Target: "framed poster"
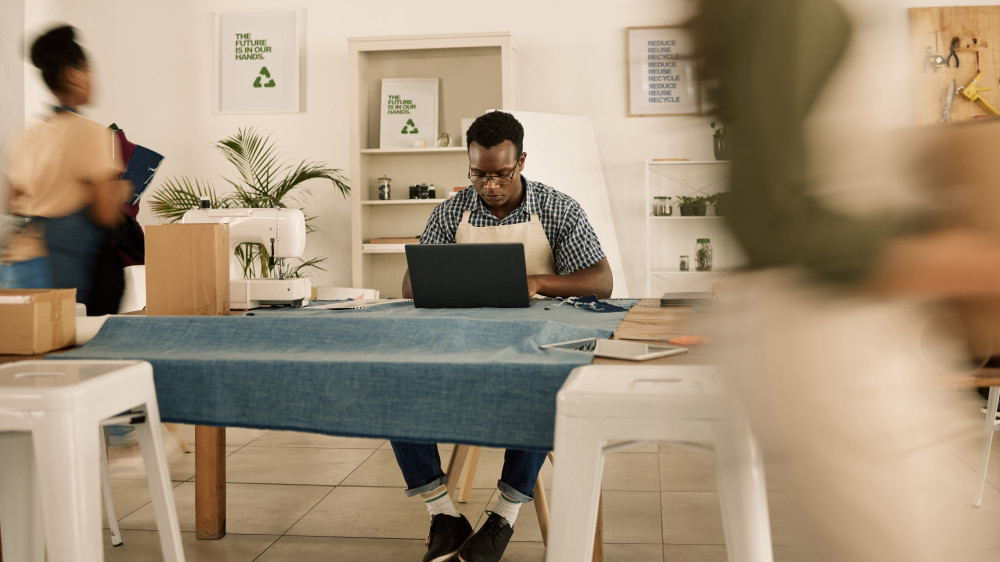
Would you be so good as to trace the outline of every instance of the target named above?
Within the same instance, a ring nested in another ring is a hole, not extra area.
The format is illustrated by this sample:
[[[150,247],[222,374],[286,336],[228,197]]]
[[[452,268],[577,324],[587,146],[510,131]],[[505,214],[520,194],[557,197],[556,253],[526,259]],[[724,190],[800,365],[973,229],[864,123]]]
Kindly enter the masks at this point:
[[[635,117],[673,115],[698,115],[702,113],[701,96],[693,58],[693,41],[688,30],[680,27],[663,26],[659,27],[626,27],[626,49],[628,76],[627,80],[628,98],[628,116]]]
[[[416,148],[435,147],[439,125],[439,96],[440,80],[436,78],[384,78],[381,84],[380,107],[380,148]]]
[[[299,10],[274,12],[225,12],[217,14],[218,76],[217,110],[222,113],[284,113],[300,111],[299,87],[300,77],[300,55],[299,31],[301,26]]]

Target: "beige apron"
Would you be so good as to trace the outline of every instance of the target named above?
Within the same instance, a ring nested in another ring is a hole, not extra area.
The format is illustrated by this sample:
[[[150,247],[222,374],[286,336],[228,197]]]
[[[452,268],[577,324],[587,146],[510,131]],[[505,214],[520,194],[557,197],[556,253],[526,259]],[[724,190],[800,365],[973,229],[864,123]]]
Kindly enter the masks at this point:
[[[456,232],[456,243],[523,243],[525,252],[526,270],[528,275],[555,274],[554,257],[538,215],[534,214],[530,215],[528,222],[487,227],[473,227],[469,222],[470,210],[464,211]]]

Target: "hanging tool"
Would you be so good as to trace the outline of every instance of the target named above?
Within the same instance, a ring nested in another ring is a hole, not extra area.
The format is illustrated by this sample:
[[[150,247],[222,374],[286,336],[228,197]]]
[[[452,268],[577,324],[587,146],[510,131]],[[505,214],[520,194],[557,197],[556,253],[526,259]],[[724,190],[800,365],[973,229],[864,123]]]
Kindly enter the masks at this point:
[[[950,121],[955,91],[956,93],[956,82],[953,78],[947,90],[946,95],[945,107],[940,122],[942,123],[946,123]]]
[[[927,46],[927,53],[925,61],[924,69],[925,73],[928,67],[932,67],[936,73],[937,68],[946,66],[946,59],[941,55],[939,53],[938,32],[935,30],[935,48],[933,53],[931,52],[931,48]]]
[[[973,80],[969,84],[962,88],[959,88],[963,96],[973,102],[979,103],[982,106],[990,113],[994,115],[1000,115],[1000,112],[985,100],[980,94],[981,92],[990,90],[993,88],[978,88],[978,80],[981,78],[982,72],[978,72]]]
[[[953,56],[957,64],[955,68],[959,68],[960,64],[960,61],[956,53],[956,47],[960,41],[959,37],[954,37],[951,41],[950,53],[946,61],[946,66],[950,67],[950,62]]]

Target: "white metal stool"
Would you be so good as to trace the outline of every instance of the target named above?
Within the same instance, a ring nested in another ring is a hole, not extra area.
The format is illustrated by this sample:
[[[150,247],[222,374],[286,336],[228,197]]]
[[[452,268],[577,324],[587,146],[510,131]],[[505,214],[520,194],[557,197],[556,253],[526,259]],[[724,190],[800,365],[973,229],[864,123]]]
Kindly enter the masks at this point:
[[[0,526],[3,530],[3,559],[31,562],[44,560],[39,521],[44,529],[44,542],[50,562],[103,560],[100,499],[101,423],[110,418],[135,424],[143,455],[164,561],[184,561],[184,557],[163,444],[151,366],[143,361],[50,360],[18,362],[0,366],[0,433],[0,448]]]
[[[557,461],[554,465],[550,528],[546,560],[550,562],[587,560],[592,552],[605,454],[628,447],[629,443],[612,445],[608,442],[623,440],[714,443],[716,471],[729,562],[769,562],[773,560],[764,474],[760,454],[745,421],[724,405],[725,381],[717,368],[708,366],[636,366],[594,365],[575,368],[558,393],[554,454]]]

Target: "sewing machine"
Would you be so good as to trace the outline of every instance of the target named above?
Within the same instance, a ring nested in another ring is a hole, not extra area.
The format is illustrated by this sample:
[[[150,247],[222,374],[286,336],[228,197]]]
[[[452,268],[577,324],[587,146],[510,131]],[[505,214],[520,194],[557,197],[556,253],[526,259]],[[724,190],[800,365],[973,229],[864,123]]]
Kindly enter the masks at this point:
[[[300,306],[308,304],[311,296],[311,282],[304,278],[285,278],[286,273],[285,258],[301,257],[305,246],[306,232],[304,215],[301,210],[282,208],[243,208],[213,209],[199,208],[185,212],[181,223],[220,223],[229,225],[231,267],[230,272],[230,309],[244,310],[267,305],[285,305]],[[235,255],[236,245],[248,242],[262,243],[275,263],[275,278],[244,278],[242,269]]]

